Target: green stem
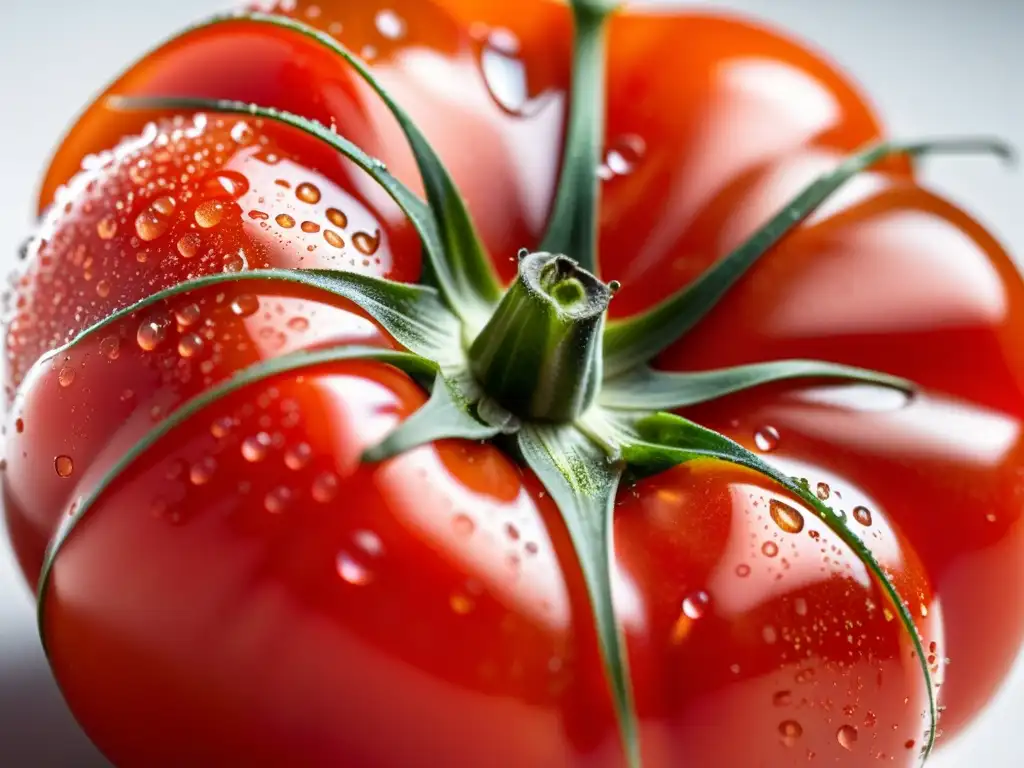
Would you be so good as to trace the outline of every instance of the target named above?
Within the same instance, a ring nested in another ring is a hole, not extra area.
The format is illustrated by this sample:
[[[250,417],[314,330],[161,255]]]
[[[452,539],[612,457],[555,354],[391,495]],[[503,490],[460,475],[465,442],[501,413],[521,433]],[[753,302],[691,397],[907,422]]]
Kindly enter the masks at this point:
[[[569,114],[559,184],[547,232],[541,243],[541,250],[569,255],[590,272],[597,274],[598,217],[600,181],[597,173],[603,144],[605,116],[606,19],[609,8],[593,3],[575,2],[573,6],[575,26],[575,40]]]
[[[575,419],[593,402],[602,378],[602,335],[605,312],[612,294],[610,288],[568,257],[546,253],[521,254],[518,279],[513,282],[490,320],[468,350],[470,368],[485,392],[504,407],[522,418],[551,422],[566,422]]]

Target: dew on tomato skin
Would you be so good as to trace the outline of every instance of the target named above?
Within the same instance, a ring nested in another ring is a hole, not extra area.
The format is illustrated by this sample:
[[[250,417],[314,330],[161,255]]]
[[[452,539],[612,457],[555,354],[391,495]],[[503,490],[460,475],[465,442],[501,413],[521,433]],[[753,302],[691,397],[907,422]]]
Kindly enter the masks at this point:
[[[872,514],[870,510],[863,506],[858,506],[854,508],[852,515],[854,519],[863,526],[868,527],[872,525]]]
[[[197,486],[204,485],[212,479],[217,467],[216,461],[213,457],[207,456],[191,466],[189,472],[189,480],[192,484]]]
[[[799,616],[806,616],[808,612],[808,605],[806,599],[799,597],[794,600],[794,611]]]
[[[455,593],[450,596],[449,603],[453,612],[459,615],[467,615],[474,609],[475,603],[471,597],[461,593]]]
[[[746,564],[738,564],[735,570],[736,575],[741,578],[747,578],[751,573],[751,567]]]
[[[340,482],[337,476],[332,472],[321,472],[313,481],[311,488],[311,495],[314,500],[319,503],[327,503],[333,500],[336,496],[340,487]]]
[[[255,132],[251,126],[244,121],[238,121],[231,129],[229,134],[236,143],[241,146],[246,146],[250,144],[255,140],[256,136]]]
[[[155,240],[163,236],[170,228],[177,205],[176,199],[169,196],[161,196],[152,202],[149,207],[139,213],[135,220],[135,231],[140,239],[147,242]]]
[[[120,338],[116,336],[112,335],[104,338],[100,343],[100,351],[107,359],[112,361],[118,359],[120,355]]]
[[[830,486],[824,482],[818,482],[816,488],[816,494],[819,500],[826,501],[830,498],[831,492]]]
[[[25,425],[24,424],[24,420],[21,418],[17,418],[15,424],[16,432],[20,434],[24,432]]]
[[[774,626],[771,625],[767,625],[762,628],[762,638],[766,644],[771,645],[775,644],[778,639],[778,633]]]
[[[247,215],[251,219],[260,221],[269,219],[269,214],[259,210],[254,209],[249,211]]]
[[[174,312],[174,317],[179,326],[186,328],[190,327],[200,320],[201,316],[201,310],[197,303],[190,303],[178,308]]]
[[[469,516],[464,513],[459,513],[452,519],[452,526],[455,533],[460,537],[467,538],[473,534],[476,528],[474,521]]]
[[[240,450],[243,457],[247,461],[254,463],[264,460],[273,441],[267,432],[260,432],[255,435],[248,437],[242,442]]]
[[[290,505],[294,496],[293,492],[288,488],[284,486],[279,486],[269,491],[265,496],[264,503],[265,510],[272,514],[279,514],[284,512]]]
[[[188,259],[194,258],[197,254],[201,245],[201,236],[197,233],[189,233],[182,236],[178,241],[176,245],[177,250],[181,257]]]
[[[617,139],[606,151],[603,162],[598,171],[599,177],[607,181],[619,176],[626,176],[633,172],[646,151],[646,144],[642,138],[634,134],[630,134]]]
[[[295,196],[301,201],[310,204],[314,204],[320,201],[321,197],[321,192],[317,186],[308,182],[303,182],[296,187]]]
[[[787,720],[780,723],[778,729],[782,743],[787,747],[791,747],[795,745],[803,733],[803,728],[796,720]]]
[[[325,229],[323,232],[323,238],[328,244],[336,248],[343,248],[345,244],[343,238],[335,232],[329,229]]]
[[[211,423],[210,432],[213,437],[220,439],[229,435],[234,425],[234,419],[229,416],[223,416],[216,419]]]
[[[260,304],[259,298],[251,294],[244,294],[235,298],[231,303],[230,308],[233,314],[240,317],[248,317],[253,315],[259,310]]]
[[[769,504],[770,514],[773,520],[779,528],[788,533],[798,533],[803,530],[805,522],[802,514],[790,505],[776,499],[772,499]]]
[[[309,329],[310,325],[309,320],[306,318],[299,315],[288,320],[287,327],[291,330],[297,332],[303,332]]]
[[[315,233],[319,232],[321,228],[320,225],[315,222],[306,220],[308,221],[304,221],[300,224],[300,228],[303,232],[310,233]]]
[[[371,531],[365,529],[357,531],[353,535],[353,540],[358,547],[364,552],[372,557],[378,557],[382,555],[384,551],[383,543],[378,535]]]
[[[754,438],[755,445],[759,451],[766,453],[773,451],[778,447],[780,436],[776,428],[772,426],[764,426],[755,431]]]
[[[406,25],[404,20],[395,11],[388,9],[384,9],[377,12],[375,16],[375,26],[378,32],[385,38],[389,40],[399,40],[406,34]]]
[[[525,116],[534,111],[538,99],[531,99],[525,63],[521,57],[521,43],[512,32],[502,27],[489,31],[482,42],[479,58],[480,71],[491,99],[505,112],[514,116]]]
[[[329,222],[341,229],[345,229],[348,224],[347,216],[341,210],[332,207],[327,209],[326,216]]]
[[[682,602],[681,606],[683,614],[687,617],[693,620],[697,620],[703,617],[706,613],[710,604],[710,597],[706,591],[700,590],[686,597]]]
[[[295,225],[295,219],[289,214],[282,213],[275,216],[275,222],[281,227],[287,229],[293,228]]]
[[[225,255],[223,262],[222,271],[230,273],[236,273],[244,271],[249,267],[242,251]]]
[[[74,382],[76,373],[74,368],[70,366],[63,366],[58,374],[58,382],[61,387],[65,388],[70,386]]]
[[[838,743],[847,750],[851,751],[858,738],[858,730],[853,726],[846,724],[839,728],[836,735]]]
[[[352,241],[357,250],[367,256],[373,255],[379,249],[381,238],[380,230],[378,228],[373,236],[365,232],[357,232],[352,235]]]
[[[223,202],[219,200],[206,200],[198,205],[195,210],[193,216],[196,224],[205,229],[210,229],[215,227],[220,224],[224,217],[225,213],[225,206]]]
[[[773,541],[767,541],[762,544],[761,551],[766,557],[773,558],[778,555],[778,545]]]
[[[70,456],[62,454],[55,457],[54,462],[55,471],[60,478],[68,478],[73,474],[74,468],[73,460]]]
[[[313,452],[309,444],[305,442],[301,442],[293,446],[289,446],[286,450],[284,456],[284,463],[290,469],[297,471],[302,469],[308,465],[312,458]]]
[[[227,197],[233,199],[237,199],[246,193],[249,188],[249,183],[246,177],[235,171],[221,169],[203,182],[202,191],[205,196],[214,197]]]
[[[180,338],[177,349],[179,356],[186,359],[193,357],[201,352],[204,346],[204,341],[200,336],[194,333],[186,333]]]
[[[166,334],[166,329],[165,325],[155,320],[148,320],[141,323],[137,331],[137,342],[140,348],[146,351],[151,351],[155,349],[165,340]]]
[[[788,690],[781,690],[774,693],[772,699],[773,705],[777,707],[784,707],[789,706],[792,702],[792,692]]]

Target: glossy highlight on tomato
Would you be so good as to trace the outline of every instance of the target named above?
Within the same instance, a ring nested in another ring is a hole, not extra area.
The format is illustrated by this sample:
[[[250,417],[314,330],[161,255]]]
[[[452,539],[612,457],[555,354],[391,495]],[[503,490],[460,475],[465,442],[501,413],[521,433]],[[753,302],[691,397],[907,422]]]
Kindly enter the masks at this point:
[[[910,394],[863,382],[776,382],[681,409],[682,416],[730,438],[828,503],[873,554],[913,620],[924,660],[873,572],[807,501],[754,471],[706,457],[621,484],[614,505],[610,577],[616,617],[625,640],[643,766],[917,765],[929,740],[929,696],[938,696],[940,747],[978,713],[1004,678],[1024,635],[1024,351],[1024,287],[1010,257],[976,221],[917,183],[910,161],[894,155],[858,176],[761,259],[690,333],[656,357],[658,370],[692,372],[790,358],[812,358],[904,376],[919,387]],[[421,381],[388,364],[354,359],[278,373],[216,400],[161,438],[106,486],[50,565],[39,615],[48,656],[67,702],[89,736],[118,767],[196,765],[627,766],[584,572],[552,493],[505,440],[438,439],[374,464],[360,458],[428,401]],[[320,140],[263,116],[115,108],[102,97],[85,111],[58,148],[40,189],[41,222],[18,282],[7,334],[5,516],[26,579],[38,586],[55,534],[132,446],[171,414],[253,365],[307,349],[402,346],[357,304],[306,285],[257,280],[209,284],[114,317],[116,312],[191,278],[269,269],[329,269],[413,284],[427,274],[418,230],[368,174]],[[654,15],[625,7],[609,17],[599,216],[600,274],[621,284],[608,309],[612,320],[634,316],[685,288],[754,233],[810,181],[883,132],[858,88],[822,57],[775,31],[730,16],[692,11]],[[503,284],[516,279],[518,250],[539,251],[553,210],[571,108],[573,15],[555,0],[503,4],[453,0],[284,2],[270,10],[327,32],[360,56],[425,134],[451,173]],[[391,112],[337,55],[293,31],[240,18],[186,32],[131,67],[107,94],[232,99],[298,113],[349,139],[422,194],[416,159]],[[63,344],[112,315],[102,331]]]

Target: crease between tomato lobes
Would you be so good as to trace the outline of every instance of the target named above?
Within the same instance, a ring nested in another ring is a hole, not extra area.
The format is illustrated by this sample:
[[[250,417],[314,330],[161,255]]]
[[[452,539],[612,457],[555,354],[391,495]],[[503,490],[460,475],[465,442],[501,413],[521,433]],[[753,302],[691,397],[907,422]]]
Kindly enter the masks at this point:
[[[845,745],[843,749],[847,749],[845,747]],[[783,733],[783,735],[784,735],[784,734]]]

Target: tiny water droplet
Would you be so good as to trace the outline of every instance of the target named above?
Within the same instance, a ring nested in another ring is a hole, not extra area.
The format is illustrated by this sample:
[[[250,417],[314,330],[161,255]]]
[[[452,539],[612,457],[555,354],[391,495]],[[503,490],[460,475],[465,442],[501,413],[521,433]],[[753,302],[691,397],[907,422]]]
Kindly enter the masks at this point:
[[[294,228],[296,221],[290,214],[282,213],[275,216],[276,223],[283,228],[287,229]]]
[[[797,510],[791,506],[776,499],[772,499],[769,504],[771,517],[779,528],[788,533],[798,533],[803,530],[805,521],[802,514]]]
[[[118,228],[116,220],[112,217],[108,216],[100,220],[97,224],[97,233],[100,238],[104,240],[108,240],[114,237]]]
[[[776,643],[778,635],[777,634],[777,630],[772,625],[767,625],[762,628],[762,638],[766,644],[772,645]]]
[[[853,509],[853,517],[857,522],[866,527],[871,526],[872,522],[872,514],[870,510],[863,506],[858,506]]]
[[[375,25],[379,33],[388,40],[397,40],[401,38],[405,35],[406,28],[405,21],[393,11],[388,9],[378,11],[375,17]]]
[[[383,543],[378,535],[371,531],[363,529],[358,531],[353,534],[353,540],[359,548],[372,557],[378,557],[382,555],[384,550]]]
[[[710,604],[710,597],[707,592],[702,590],[694,593],[683,600],[682,605],[682,612],[689,618],[695,620],[702,618],[705,614]]]
[[[186,328],[195,324],[201,317],[201,310],[197,303],[191,303],[175,310],[174,314],[176,320],[179,325]]]
[[[598,172],[602,179],[609,180],[617,176],[626,176],[634,170],[646,151],[646,144],[642,138],[634,134],[630,134],[620,138],[607,149],[603,163]]]
[[[354,586],[364,586],[372,582],[373,577],[371,572],[347,552],[343,551],[338,554],[336,561],[336,568],[339,575],[344,581]]]
[[[264,506],[267,511],[273,514],[279,514],[285,511],[290,504],[293,498],[293,494],[291,490],[284,486],[278,486],[267,493],[264,499]]]
[[[783,744],[789,747],[794,746],[803,733],[803,728],[797,721],[791,720],[787,720],[780,723],[778,730]]]
[[[304,181],[297,186],[295,192],[296,196],[300,201],[311,204],[319,202],[321,198],[321,193],[318,187],[313,184]]]
[[[326,212],[327,219],[334,225],[342,229],[346,228],[348,223],[347,217],[341,210],[334,208],[328,208]]]
[[[307,466],[312,458],[313,451],[309,444],[304,442],[301,442],[288,448],[285,453],[284,458],[285,465],[290,469],[297,471]]]
[[[357,232],[352,235],[352,241],[357,250],[365,255],[373,255],[379,249],[381,235],[379,228],[373,235],[363,232]]]
[[[142,322],[137,331],[137,342],[140,348],[146,351],[151,351],[155,349],[164,341],[166,334],[166,330],[165,325],[154,320],[150,320]]]
[[[235,298],[231,304],[231,310],[234,315],[241,317],[247,317],[256,313],[259,309],[260,304],[259,300],[256,296],[249,294],[244,294]]]
[[[840,727],[837,732],[837,740],[842,747],[848,750],[852,750],[855,743],[858,737],[858,730],[853,726],[847,724]]]
[[[760,427],[755,433],[754,438],[755,445],[759,451],[767,453],[773,451],[779,444],[780,436],[776,428],[769,426]]]
[[[214,437],[219,439],[227,436],[231,431],[234,425],[233,419],[228,416],[217,417],[211,424],[210,431]]]
[[[297,316],[290,319],[287,323],[287,327],[292,331],[301,332],[307,331],[310,325],[308,318]]]
[[[213,457],[207,456],[198,462],[192,465],[189,472],[189,479],[192,484],[197,486],[204,485],[212,479],[217,467],[217,463]]]
[[[58,381],[61,387],[69,387],[74,382],[75,376],[75,368],[68,366],[64,366],[59,372],[58,377]]]
[[[736,567],[735,571],[737,576],[741,578],[745,578],[749,576],[751,572],[751,567],[746,564],[741,564]]]
[[[331,472],[323,472],[314,479],[311,490],[312,498],[319,503],[326,503],[334,499],[338,492],[340,483],[336,475]]]
[[[242,442],[241,449],[242,456],[248,461],[253,463],[261,461],[266,458],[268,450],[272,443],[270,435],[265,432],[259,432],[258,434],[248,437]]]
[[[778,545],[773,541],[767,541],[762,544],[761,551],[766,557],[773,558],[778,554]]]
[[[61,454],[55,457],[54,464],[55,470],[58,476],[62,478],[70,477],[73,474],[74,468],[73,460],[70,456]]]
[[[794,610],[797,615],[802,616],[806,616],[808,612],[808,605],[806,599],[799,597],[794,600]]]

